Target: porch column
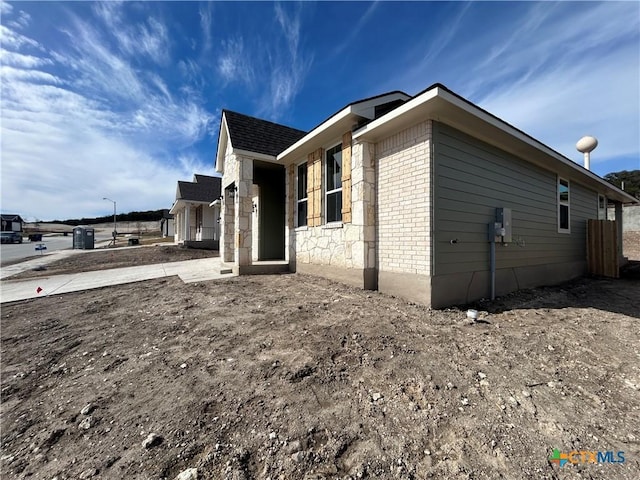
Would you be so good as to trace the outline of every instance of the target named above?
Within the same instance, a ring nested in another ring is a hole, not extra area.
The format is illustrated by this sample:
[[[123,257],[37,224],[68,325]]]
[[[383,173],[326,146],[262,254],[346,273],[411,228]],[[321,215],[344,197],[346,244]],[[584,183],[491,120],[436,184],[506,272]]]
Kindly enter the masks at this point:
[[[358,192],[358,198],[357,205],[360,211],[358,216],[362,215],[364,254],[363,264],[364,268],[364,289],[378,289],[377,260],[376,229],[377,222],[376,217],[376,181],[375,158],[375,144],[368,142],[360,143],[361,155],[360,159],[362,168],[362,175],[361,182]]]
[[[186,205],[184,209],[184,229],[185,227],[184,236],[184,241],[186,241],[190,240],[190,206]]]
[[[180,240],[181,224],[181,216],[179,211],[175,211],[177,212],[174,215],[174,244],[178,244]]]
[[[223,192],[223,203],[222,208],[223,210],[221,226],[221,243],[220,241],[221,255],[224,262],[234,262],[235,256],[234,250],[235,218],[235,194],[233,190],[225,189]]]
[[[235,221],[236,232],[235,251],[235,263],[239,268],[252,265],[252,219],[253,215],[252,196],[253,174],[253,160],[245,157],[239,157],[238,162],[237,185]]]

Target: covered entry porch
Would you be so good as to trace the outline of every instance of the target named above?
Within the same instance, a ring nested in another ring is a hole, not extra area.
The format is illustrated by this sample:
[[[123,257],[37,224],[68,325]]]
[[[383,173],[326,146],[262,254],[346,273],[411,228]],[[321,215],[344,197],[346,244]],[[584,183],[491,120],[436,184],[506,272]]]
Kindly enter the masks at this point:
[[[284,272],[289,270],[286,245],[286,185],[285,168],[279,164],[244,157],[237,159],[237,171],[241,174],[224,188],[222,204],[222,233],[221,256],[226,265],[238,274],[258,274]]]
[[[174,224],[175,230],[174,243],[194,248],[198,248],[218,250],[220,237],[219,214],[220,209],[219,205],[210,204],[206,202],[196,202],[177,200],[169,212],[174,215]]]

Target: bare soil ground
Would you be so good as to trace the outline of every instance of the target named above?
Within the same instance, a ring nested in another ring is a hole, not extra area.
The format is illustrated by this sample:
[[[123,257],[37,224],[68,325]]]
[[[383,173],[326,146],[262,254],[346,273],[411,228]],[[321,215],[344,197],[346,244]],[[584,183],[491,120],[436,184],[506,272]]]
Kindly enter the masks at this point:
[[[635,260],[640,260],[640,232],[625,232],[623,236],[623,249],[624,255],[630,259]]]
[[[162,245],[158,246],[144,246],[121,249],[117,248],[98,251],[85,252],[58,260],[47,265],[46,270],[32,270],[23,272],[9,278],[14,279],[38,277],[126,267],[181,261],[218,256],[218,251],[188,248],[174,245]]]
[[[325,479],[369,478],[524,479],[640,479],[640,270],[635,265],[622,280],[584,279],[560,287],[529,290],[480,305],[480,321],[467,320],[465,308],[435,311],[378,293],[363,291],[315,277],[299,275],[245,277],[186,285],[175,277],[3,305],[1,323],[1,478],[37,478],[172,479],[189,468],[197,469],[199,479]],[[624,463],[553,464],[549,459],[554,451],[584,451],[623,452]]]

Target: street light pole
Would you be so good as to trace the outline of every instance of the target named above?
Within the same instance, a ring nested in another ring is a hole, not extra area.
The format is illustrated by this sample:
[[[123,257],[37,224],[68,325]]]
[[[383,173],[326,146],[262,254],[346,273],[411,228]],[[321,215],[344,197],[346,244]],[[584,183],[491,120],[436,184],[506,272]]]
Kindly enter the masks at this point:
[[[117,227],[116,220],[116,201],[110,199],[106,197],[103,197],[103,200],[107,200],[112,202],[114,207],[114,212],[113,217],[114,225],[112,234],[113,238],[113,245],[115,248],[116,244]]]

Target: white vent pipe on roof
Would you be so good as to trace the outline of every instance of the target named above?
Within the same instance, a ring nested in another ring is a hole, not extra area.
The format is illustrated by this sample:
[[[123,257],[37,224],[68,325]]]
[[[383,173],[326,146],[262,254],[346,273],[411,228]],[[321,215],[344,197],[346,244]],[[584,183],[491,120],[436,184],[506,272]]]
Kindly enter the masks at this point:
[[[598,142],[596,138],[592,136],[583,136],[576,144],[576,149],[584,154],[584,167],[588,170],[590,170],[590,152],[594,150],[597,146]]]

